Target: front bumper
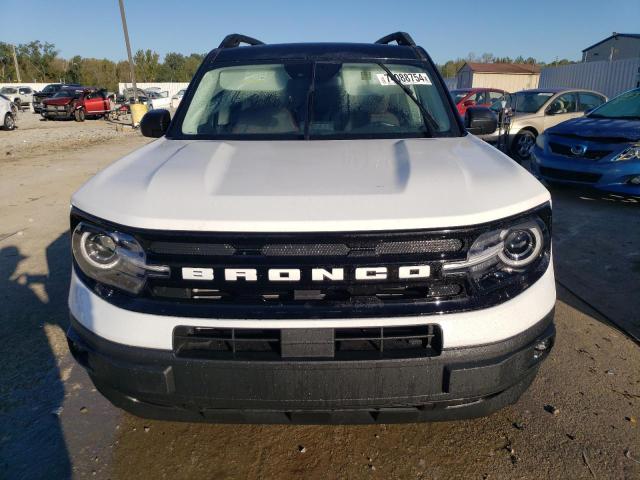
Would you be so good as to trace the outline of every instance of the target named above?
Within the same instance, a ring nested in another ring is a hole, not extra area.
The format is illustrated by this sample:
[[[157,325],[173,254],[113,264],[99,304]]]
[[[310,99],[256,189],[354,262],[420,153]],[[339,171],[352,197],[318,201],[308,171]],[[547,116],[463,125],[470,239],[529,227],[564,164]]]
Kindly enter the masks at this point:
[[[98,390],[117,406],[139,416],[158,419],[228,423],[384,423],[448,420],[484,416],[516,401],[535,377],[539,364],[548,354],[553,344],[555,333],[552,310],[542,320],[518,335],[497,343],[472,347],[445,349],[438,355],[433,357],[343,361],[310,359],[284,359],[277,361],[223,360],[180,358],[171,351],[127,346],[106,340],[89,331],[72,317],[68,337],[69,347],[74,357],[89,373]],[[542,341],[546,349],[536,348]]]
[[[40,114],[47,118],[71,118],[73,115],[73,110],[54,110],[41,107],[40,110]]]
[[[634,185],[630,183],[630,179],[636,176],[640,176],[640,161],[611,162],[606,158],[602,160],[593,160],[567,157],[550,152],[548,148],[543,150],[539,146],[535,146],[532,151],[532,159],[531,166],[532,172],[535,176],[548,182],[594,188],[604,191],[626,195],[640,195],[640,185]]]

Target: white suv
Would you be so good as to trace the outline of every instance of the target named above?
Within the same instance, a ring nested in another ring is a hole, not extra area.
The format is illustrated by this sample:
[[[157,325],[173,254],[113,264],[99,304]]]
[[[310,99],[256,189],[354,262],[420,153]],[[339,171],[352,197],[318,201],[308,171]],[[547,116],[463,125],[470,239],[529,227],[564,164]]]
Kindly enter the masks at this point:
[[[19,86],[15,87],[11,86],[6,86],[0,89],[0,93],[8,98],[20,109],[27,107],[33,102],[33,94],[34,92],[32,88],[27,86]]]
[[[230,35],[204,59],[172,120],[164,109],[147,112],[141,123],[142,133],[159,139],[126,156],[88,181],[72,198],[71,227],[74,264],[71,282],[69,346],[76,359],[87,369],[97,388],[115,404],[139,416],[193,421],[287,423],[351,423],[424,421],[482,416],[517,400],[530,384],[553,344],[555,291],[551,254],[550,193],[522,167],[470,133],[488,133],[496,128],[496,117],[489,109],[469,108],[464,126],[432,60],[406,33],[395,33],[372,44],[265,44],[249,37]]]

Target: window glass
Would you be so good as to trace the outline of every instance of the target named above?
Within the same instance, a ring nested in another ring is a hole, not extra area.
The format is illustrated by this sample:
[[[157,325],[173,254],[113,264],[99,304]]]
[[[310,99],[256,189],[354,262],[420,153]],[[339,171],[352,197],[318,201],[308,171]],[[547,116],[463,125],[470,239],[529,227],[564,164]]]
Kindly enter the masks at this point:
[[[585,111],[593,109],[601,105],[604,101],[603,97],[595,94],[580,92],[579,95],[579,111]]]
[[[498,100],[502,98],[503,96],[503,92],[494,91],[490,91],[489,94],[489,98],[491,103],[492,103],[496,100]]]
[[[625,93],[613,99],[599,107],[596,110],[589,114],[589,117],[598,118],[605,118],[628,119],[636,120],[640,119],[640,89],[636,89]]]
[[[397,136],[424,136],[426,128],[419,107],[402,88],[389,77],[383,68],[374,63],[338,63],[320,62],[315,64],[305,63],[247,65],[223,67],[211,70],[202,77],[179,128],[182,134],[231,138],[255,135],[297,138],[306,133],[306,122],[311,118],[308,133],[311,138]],[[422,67],[406,64],[390,64],[386,66],[412,94],[434,120],[431,130],[436,132],[448,132],[451,128],[447,107],[428,74]]]
[[[577,107],[576,96],[574,93],[567,93],[557,97],[555,100],[553,100],[547,109],[547,113],[552,114],[562,114],[573,113],[577,111]]]

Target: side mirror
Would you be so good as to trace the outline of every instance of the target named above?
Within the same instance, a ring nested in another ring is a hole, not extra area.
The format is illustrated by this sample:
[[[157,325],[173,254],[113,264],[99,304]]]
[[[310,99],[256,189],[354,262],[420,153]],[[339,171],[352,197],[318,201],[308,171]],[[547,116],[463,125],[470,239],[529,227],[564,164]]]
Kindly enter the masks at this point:
[[[466,107],[471,107],[476,105],[476,102],[473,100],[467,100],[463,102],[463,105]]]
[[[146,113],[143,117],[140,124],[141,133],[146,137],[157,138],[162,137],[168,129],[171,119],[169,111],[165,109],[155,109]]]
[[[498,126],[498,120],[496,114],[491,109],[483,107],[471,107],[466,110],[465,119],[465,126],[468,132],[477,135],[484,135],[494,133]]]

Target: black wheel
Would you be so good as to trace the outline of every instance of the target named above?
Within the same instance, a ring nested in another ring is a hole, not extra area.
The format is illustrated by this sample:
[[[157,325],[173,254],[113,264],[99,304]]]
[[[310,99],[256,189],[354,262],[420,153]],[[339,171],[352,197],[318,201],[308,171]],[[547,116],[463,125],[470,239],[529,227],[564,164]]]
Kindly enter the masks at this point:
[[[516,157],[517,160],[522,161],[529,159],[531,151],[536,141],[536,134],[529,130],[521,130],[516,136],[512,144],[511,149],[512,154]]]
[[[80,108],[76,110],[74,114],[74,117],[77,122],[83,122],[85,119],[85,113],[84,109]]]
[[[17,109],[17,110],[21,110],[22,106],[21,101],[18,97],[13,103],[14,103]]]
[[[15,129],[15,120],[12,114],[8,113],[7,112],[4,119],[3,126],[5,130],[11,130]]]

